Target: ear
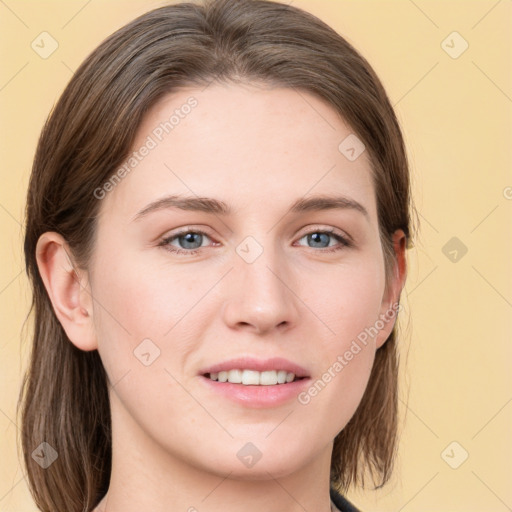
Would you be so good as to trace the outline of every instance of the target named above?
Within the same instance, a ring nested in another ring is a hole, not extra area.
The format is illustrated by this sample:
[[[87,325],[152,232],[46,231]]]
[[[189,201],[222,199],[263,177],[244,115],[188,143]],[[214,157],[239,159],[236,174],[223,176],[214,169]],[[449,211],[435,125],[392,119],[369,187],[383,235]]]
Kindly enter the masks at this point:
[[[388,338],[392,331],[396,321],[396,318],[400,308],[399,303],[400,295],[405,283],[407,272],[405,251],[407,246],[407,240],[404,232],[401,229],[394,232],[392,236],[393,247],[395,255],[395,261],[392,276],[389,277],[389,282],[384,295],[381,308],[379,319],[384,325],[378,325],[379,331],[376,337],[376,349],[380,348]]]
[[[87,272],[77,270],[68,245],[63,237],[55,232],[46,232],[39,237],[36,248],[36,258],[39,271],[57,317],[71,342],[78,348],[85,351],[97,349],[97,343],[92,315],[93,311],[93,303]]]

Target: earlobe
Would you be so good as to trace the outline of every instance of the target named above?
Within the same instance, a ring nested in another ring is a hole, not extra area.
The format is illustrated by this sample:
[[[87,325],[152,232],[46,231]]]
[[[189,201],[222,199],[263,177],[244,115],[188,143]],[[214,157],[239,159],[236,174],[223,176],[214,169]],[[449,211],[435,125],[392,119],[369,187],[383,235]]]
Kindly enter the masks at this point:
[[[395,254],[395,263],[387,294],[382,304],[380,319],[384,324],[376,339],[376,349],[380,348],[388,338],[392,331],[395,324],[400,307],[399,306],[400,296],[405,283],[407,273],[406,256],[407,240],[404,231],[400,229],[393,233],[392,237],[392,241]]]
[[[61,235],[55,232],[46,232],[40,236],[36,248],[36,257],[39,271],[56,315],[71,342],[78,348],[85,351],[97,349],[97,345],[92,316],[92,298],[87,278],[87,273],[83,271],[77,271],[72,259],[71,252],[67,243]]]

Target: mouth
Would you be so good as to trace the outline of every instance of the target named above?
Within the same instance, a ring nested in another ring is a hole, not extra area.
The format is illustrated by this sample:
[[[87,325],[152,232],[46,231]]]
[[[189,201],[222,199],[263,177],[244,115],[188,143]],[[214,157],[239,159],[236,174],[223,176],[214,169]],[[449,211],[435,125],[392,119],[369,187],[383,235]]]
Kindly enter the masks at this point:
[[[278,357],[262,360],[251,357],[240,357],[211,366],[200,371],[200,375],[212,381],[223,383],[238,384],[244,386],[265,386],[286,385],[301,380],[309,378],[307,370],[301,366],[286,359]]]
[[[199,375],[206,388],[207,392],[220,396],[246,408],[253,408],[266,409],[288,404],[295,399],[311,379],[307,370],[301,366],[286,359],[278,357],[264,360],[248,357],[238,357],[200,370]]]
[[[226,382],[233,384],[240,384],[244,386],[267,386],[288,384],[306,378],[304,377],[298,377],[295,373],[284,370],[272,370],[260,371],[245,369],[232,369],[228,371],[210,372],[203,375],[213,381]]]

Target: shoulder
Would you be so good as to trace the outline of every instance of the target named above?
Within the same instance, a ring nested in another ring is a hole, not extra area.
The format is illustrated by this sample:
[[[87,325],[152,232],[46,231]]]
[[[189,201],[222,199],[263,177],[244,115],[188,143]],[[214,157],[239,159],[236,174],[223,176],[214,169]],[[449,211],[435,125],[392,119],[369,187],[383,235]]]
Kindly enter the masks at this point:
[[[343,496],[339,493],[333,488],[331,486],[330,491],[330,495],[331,499],[338,509],[342,512],[362,512],[358,509]]]

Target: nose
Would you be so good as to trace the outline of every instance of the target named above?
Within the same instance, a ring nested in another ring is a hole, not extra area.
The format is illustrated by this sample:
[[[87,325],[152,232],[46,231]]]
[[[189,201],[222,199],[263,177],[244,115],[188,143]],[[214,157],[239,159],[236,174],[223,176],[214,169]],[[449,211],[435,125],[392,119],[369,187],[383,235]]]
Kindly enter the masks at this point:
[[[260,256],[254,261],[250,263],[235,253],[234,258],[234,266],[226,283],[225,296],[222,313],[224,321],[230,328],[238,330],[242,329],[259,334],[266,334],[276,329],[282,332],[291,328],[296,325],[299,318],[299,305],[300,301],[296,291],[298,287],[296,281],[283,258],[269,248],[265,248]]]

